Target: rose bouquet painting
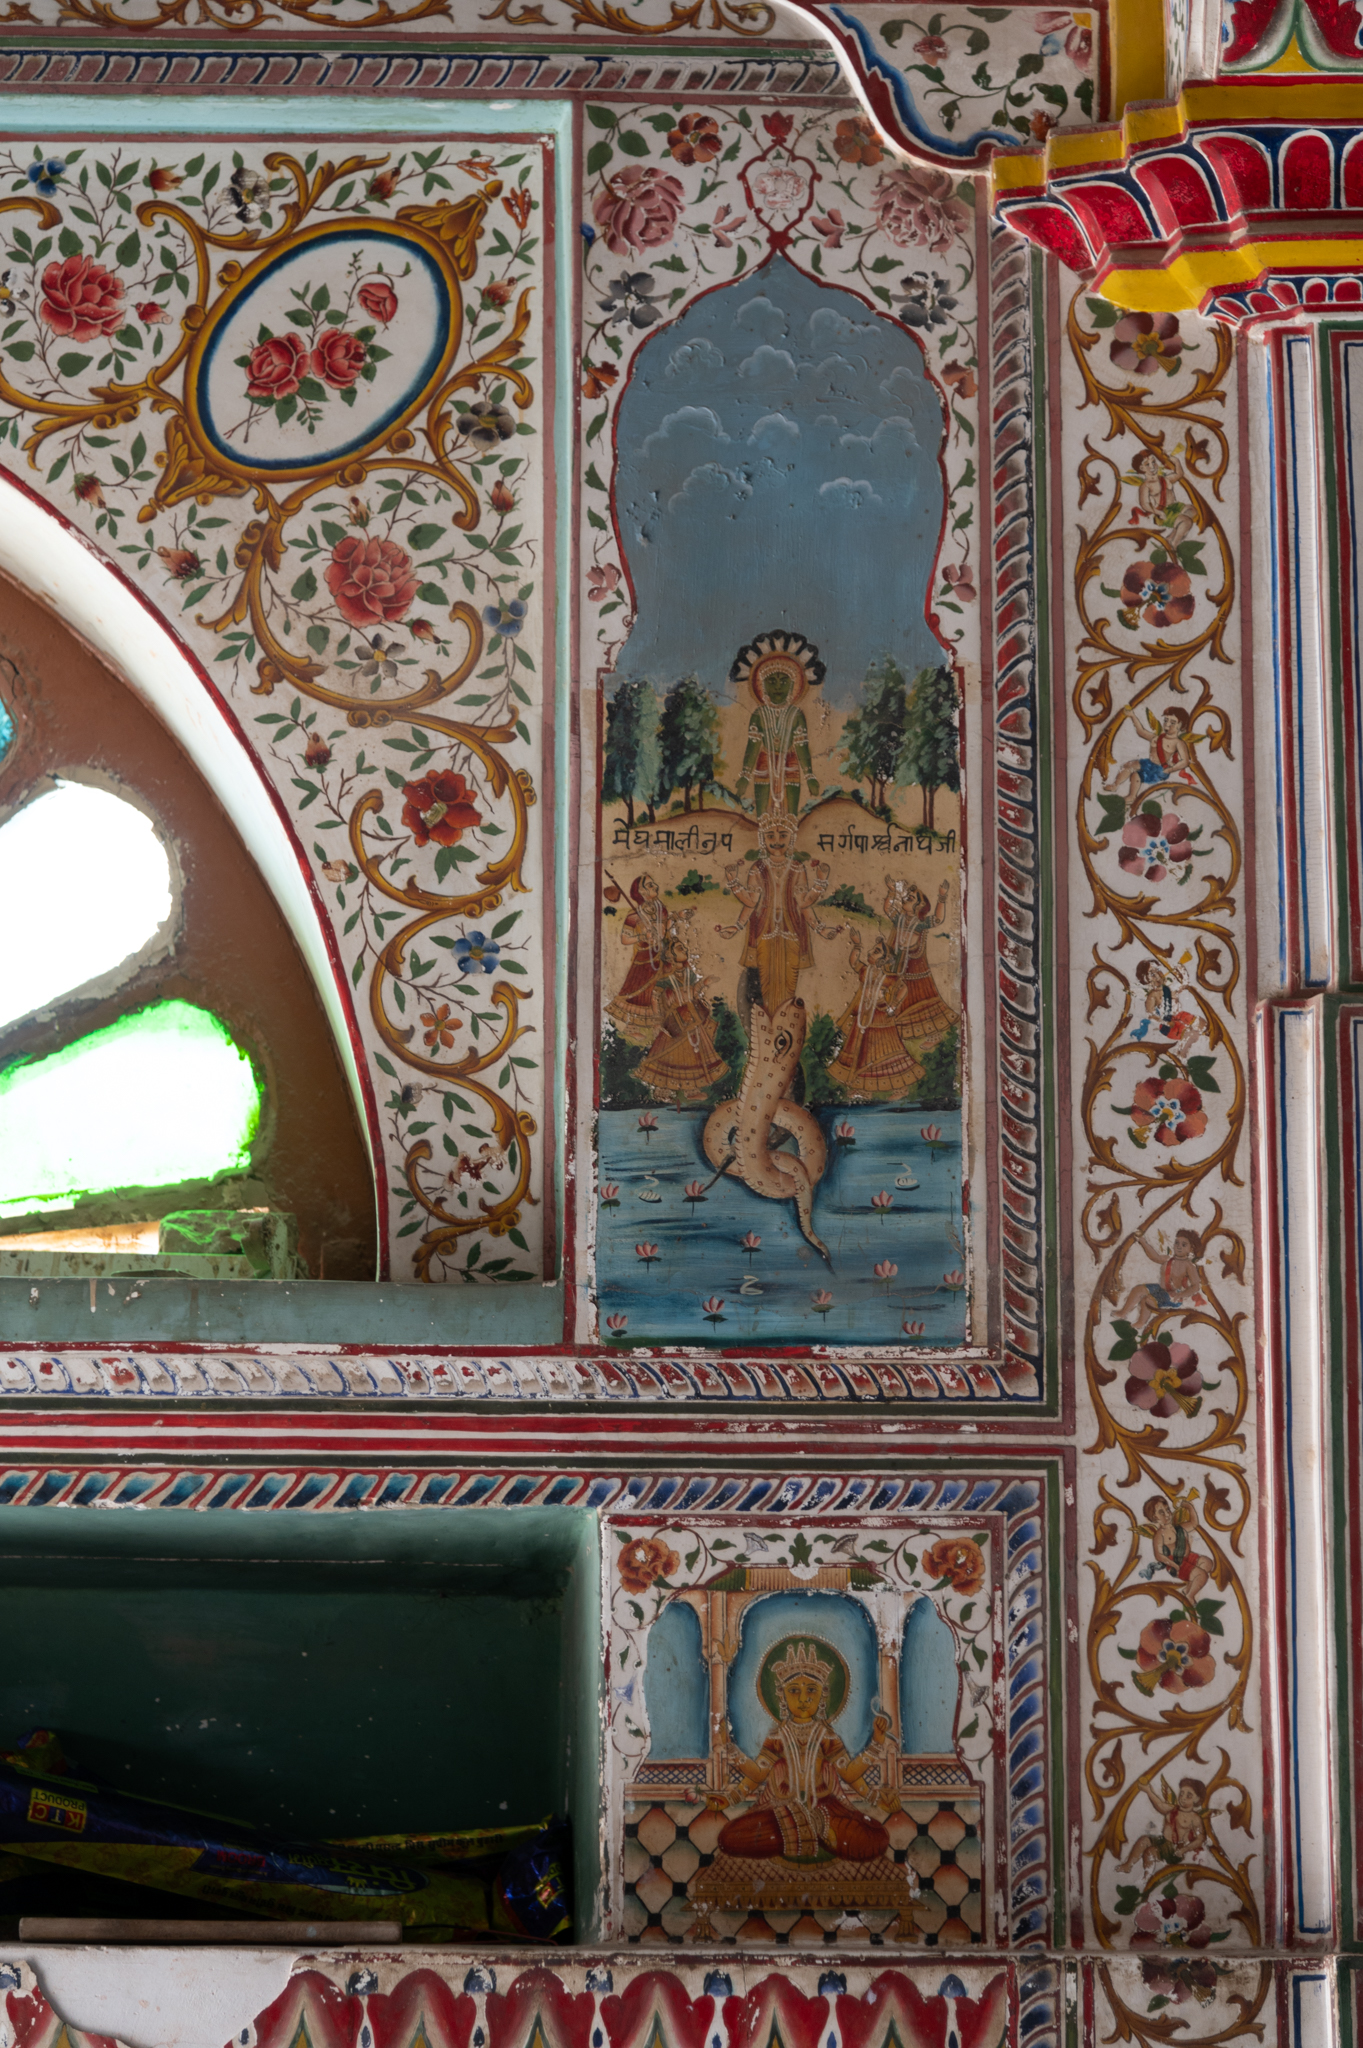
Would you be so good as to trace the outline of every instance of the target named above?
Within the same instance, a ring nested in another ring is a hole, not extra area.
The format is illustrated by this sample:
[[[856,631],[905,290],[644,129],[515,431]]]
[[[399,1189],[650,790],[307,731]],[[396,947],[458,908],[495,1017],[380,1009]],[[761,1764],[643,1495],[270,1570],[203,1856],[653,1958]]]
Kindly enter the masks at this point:
[[[248,413],[227,435],[248,443],[252,427],[268,414],[278,426],[295,418],[313,435],[332,396],[353,407],[359,382],[372,382],[379,366],[391,353],[378,342],[379,326],[388,326],[399,310],[399,297],[392,283],[381,271],[365,276],[361,256],[351,258],[349,284],[344,302],[334,305],[329,285],[294,287],[285,317],[290,324],[278,333],[262,322],[250,352],[233,359],[244,374]]]

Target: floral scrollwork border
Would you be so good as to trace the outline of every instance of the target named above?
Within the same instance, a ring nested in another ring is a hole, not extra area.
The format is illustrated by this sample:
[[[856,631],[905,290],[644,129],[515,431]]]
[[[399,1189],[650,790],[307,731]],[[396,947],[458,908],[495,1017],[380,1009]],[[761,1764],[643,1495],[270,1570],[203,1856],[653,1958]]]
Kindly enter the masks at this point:
[[[239,36],[275,22],[337,28],[333,0],[157,0],[150,14],[131,17],[119,0],[62,0],[62,17],[67,24],[148,35],[172,27],[221,30]],[[594,27],[629,39],[656,38],[680,32],[727,32],[750,40],[771,34],[776,22],[775,9],[765,0],[674,0],[666,19],[644,22],[611,0],[568,0],[571,27]],[[348,32],[403,28],[434,19],[455,20],[451,0],[371,0],[364,20],[345,23]],[[478,18],[483,22],[502,20],[515,27],[550,25],[539,0],[500,0]],[[9,18],[14,11],[6,7],[0,19]]]
[[[1253,1857],[1226,1845],[1227,1831],[1251,1834],[1252,1791],[1238,1774],[1234,1738],[1247,1729],[1256,1617],[1241,1547],[1255,1502],[1248,1462],[1250,1397],[1245,1315],[1222,1297],[1245,1285],[1246,1244],[1238,1229],[1247,1092],[1236,1000],[1243,972],[1237,922],[1244,861],[1236,794],[1219,768],[1234,763],[1234,723],[1212,665],[1229,665],[1237,586],[1235,553],[1220,507],[1231,454],[1223,417],[1234,350],[1219,329],[1181,338],[1168,316],[1127,315],[1076,294],[1066,327],[1086,406],[1106,414],[1106,434],[1084,437],[1077,466],[1078,505],[1098,499],[1097,519],[1078,524],[1073,580],[1076,651],[1070,704],[1085,744],[1074,803],[1078,860],[1101,931],[1087,966],[1088,1025],[1106,1011],[1104,1035],[1088,1037],[1079,1106],[1090,1169],[1079,1228],[1099,1271],[1082,1316],[1084,1366],[1102,1472],[1096,1477],[1086,1655],[1093,1707],[1083,1776],[1094,1814],[1088,1905],[1101,1944],[1186,1949],[1190,1996],[1213,1998],[1224,1970],[1214,1943],[1262,1941]],[[1127,2038],[1146,2038],[1149,2022],[1106,1986]],[[1105,338],[1116,367],[1135,374],[1106,381],[1097,354]],[[1216,1252],[1221,1269],[1214,1285],[1203,1266]],[[1146,1282],[1135,1269],[1151,1259],[1159,1277]]]

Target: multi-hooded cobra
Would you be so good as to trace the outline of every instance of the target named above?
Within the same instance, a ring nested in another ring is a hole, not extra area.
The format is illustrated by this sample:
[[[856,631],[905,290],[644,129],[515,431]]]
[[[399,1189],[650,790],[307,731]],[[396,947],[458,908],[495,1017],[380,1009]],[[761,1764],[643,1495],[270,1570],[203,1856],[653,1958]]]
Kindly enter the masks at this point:
[[[783,1003],[772,1014],[755,1002],[749,1021],[749,1050],[737,1098],[717,1107],[707,1120],[703,1137],[704,1151],[714,1170],[739,1178],[756,1194],[776,1200],[793,1200],[803,1236],[832,1266],[831,1255],[812,1226],[813,1194],[827,1164],[827,1145],[815,1115],[788,1099],[805,1041],[807,1017],[803,1000],[796,995]],[[776,1132],[788,1133],[796,1143],[797,1155],[771,1142]]]

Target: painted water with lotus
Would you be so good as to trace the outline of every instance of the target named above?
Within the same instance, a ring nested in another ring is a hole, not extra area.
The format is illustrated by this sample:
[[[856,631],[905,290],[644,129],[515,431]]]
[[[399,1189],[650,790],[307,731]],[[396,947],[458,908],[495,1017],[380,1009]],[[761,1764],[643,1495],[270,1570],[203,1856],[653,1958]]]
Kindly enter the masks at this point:
[[[801,1234],[793,1203],[764,1198],[728,1174],[716,1177],[703,1152],[696,1118],[667,1108],[604,1110],[599,1113],[599,1219],[596,1271],[602,1338],[615,1343],[690,1343],[732,1348],[755,1343],[949,1347],[967,1341],[967,1309],[961,1227],[961,1112],[859,1105],[817,1111],[828,1146],[828,1165],[815,1193],[814,1224],[831,1256],[827,1263]]]

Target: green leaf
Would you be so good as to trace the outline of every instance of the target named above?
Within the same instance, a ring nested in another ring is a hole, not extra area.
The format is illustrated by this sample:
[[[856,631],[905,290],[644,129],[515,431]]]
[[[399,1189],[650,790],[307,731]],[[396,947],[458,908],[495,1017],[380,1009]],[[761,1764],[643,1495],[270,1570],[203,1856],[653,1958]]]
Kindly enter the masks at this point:
[[[1205,1093],[1220,1093],[1219,1084],[1213,1074],[1214,1058],[1210,1055],[1199,1055],[1188,1059],[1188,1072],[1195,1086]]]
[[[376,1065],[393,1079],[397,1078],[395,1069],[384,1055],[375,1053],[374,1057]]]
[[[990,47],[990,38],[987,32],[982,29],[977,28],[971,31],[965,47],[967,55],[972,56],[979,55]]]
[[[408,542],[414,552],[424,552],[436,545],[445,537],[446,530],[442,524],[435,522],[425,522],[412,528],[408,535]]]
[[[520,911],[516,910],[499,920],[493,927],[491,937],[495,939],[499,939],[512,928],[521,915]]]
[[[128,234],[115,251],[116,262],[123,268],[130,268],[138,262],[141,252],[140,235],[134,230]]]
[[[618,134],[617,139],[620,150],[625,154],[636,157],[646,157],[650,152],[650,147],[646,139],[635,131],[626,130]]]
[[[307,643],[312,652],[319,655],[324,654],[327,648],[330,636],[328,628],[323,625],[313,625],[308,628],[306,636]]]
[[[317,595],[317,581],[313,571],[309,566],[293,584],[291,594],[297,602],[308,602]]]
[[[11,359],[20,362],[27,362],[32,358],[35,352],[35,343],[26,341],[11,343],[6,352]]]
[[[1040,52],[1027,52],[1019,59],[1015,76],[1019,79],[1037,74],[1043,69],[1044,59]]]
[[[1122,1885],[1117,1888],[1116,1899],[1116,1911],[1122,1915],[1134,1913],[1141,1902],[1141,1889],[1134,1885]]]
[[[434,606],[442,606],[446,603],[447,594],[442,587],[431,582],[424,582],[418,588],[418,601]]]
[[[58,368],[61,376],[73,378],[79,375],[89,366],[93,359],[91,356],[74,353],[67,353],[58,358]]]
[[[592,125],[603,130],[613,130],[617,124],[617,115],[609,108],[589,105],[586,109],[587,118]]]
[[[1113,1332],[1120,1341],[1108,1354],[1111,1361],[1120,1361],[1132,1357],[1139,1346],[1139,1335],[1135,1328],[1129,1321],[1118,1319],[1113,1323]]]
[[[1084,301],[1096,327],[1104,329],[1114,326],[1122,315],[1121,309],[1105,300],[1089,296]]]
[[[1099,827],[1101,833],[1114,833],[1123,830],[1126,822],[1126,802],[1119,794],[1100,794],[1098,799],[1101,813]]]
[[[602,140],[592,145],[586,156],[586,170],[589,175],[593,175],[601,171],[610,160],[613,153],[612,143]]]
[[[58,238],[58,247],[60,254],[64,257],[72,257],[80,254],[82,249],[81,238],[68,226],[62,229]]]
[[[1196,1609],[1199,1622],[1210,1635],[1224,1636],[1224,1630],[1218,1616],[1225,1603],[1219,1600],[1205,1599],[1196,1602]]]

